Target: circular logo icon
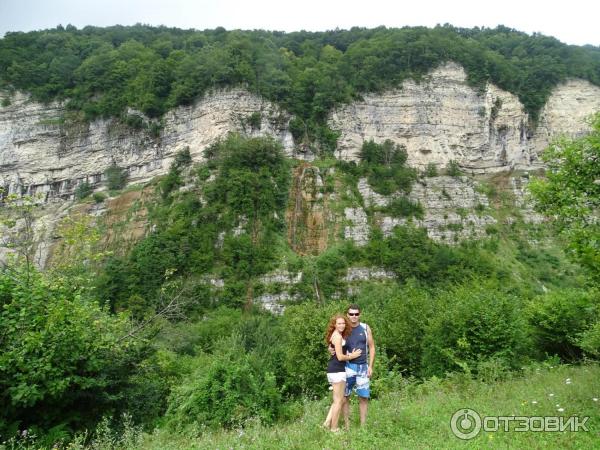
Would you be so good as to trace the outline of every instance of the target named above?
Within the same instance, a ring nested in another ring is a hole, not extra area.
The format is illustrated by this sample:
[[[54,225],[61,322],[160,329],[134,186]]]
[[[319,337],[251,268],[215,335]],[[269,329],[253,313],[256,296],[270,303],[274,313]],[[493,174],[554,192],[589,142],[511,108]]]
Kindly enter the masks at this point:
[[[456,411],[453,415],[450,422],[451,429],[455,436],[464,440],[468,440],[477,436],[481,429],[482,423],[481,417],[479,415],[476,411],[466,408],[468,409],[461,409]]]

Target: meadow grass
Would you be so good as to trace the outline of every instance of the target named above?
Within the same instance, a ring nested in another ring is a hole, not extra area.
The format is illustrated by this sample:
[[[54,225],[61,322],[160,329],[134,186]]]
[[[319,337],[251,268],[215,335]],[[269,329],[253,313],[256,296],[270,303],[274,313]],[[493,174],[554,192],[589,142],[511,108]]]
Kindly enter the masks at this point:
[[[504,449],[508,448],[529,449],[600,449],[600,367],[596,363],[578,366],[532,366],[507,380],[487,383],[459,375],[443,380],[434,378],[423,383],[407,383],[398,391],[389,393],[371,401],[367,426],[358,426],[358,408],[356,400],[352,403],[350,431],[334,434],[320,427],[329,406],[329,399],[306,401],[303,405],[303,411],[295,421],[271,426],[250,422],[243,428],[227,431],[191,430],[187,433],[177,433],[158,428],[154,433],[144,435],[140,448],[147,449],[418,449]],[[537,416],[590,417],[585,424],[589,431],[569,432],[516,432],[513,425],[510,431],[482,432],[472,440],[462,440],[454,436],[450,427],[450,418],[460,408],[471,408],[483,416]]]

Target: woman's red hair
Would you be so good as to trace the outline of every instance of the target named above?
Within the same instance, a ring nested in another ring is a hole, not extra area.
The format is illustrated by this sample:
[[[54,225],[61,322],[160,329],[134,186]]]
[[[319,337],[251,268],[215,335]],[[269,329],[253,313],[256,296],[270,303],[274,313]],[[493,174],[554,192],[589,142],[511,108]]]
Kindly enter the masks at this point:
[[[346,326],[342,334],[343,339],[346,339],[350,335],[352,331],[352,327],[350,321],[345,315],[341,314],[335,314],[330,320],[327,326],[325,337],[325,342],[329,345],[331,337],[336,328],[336,323],[339,318],[342,318],[345,322]]]

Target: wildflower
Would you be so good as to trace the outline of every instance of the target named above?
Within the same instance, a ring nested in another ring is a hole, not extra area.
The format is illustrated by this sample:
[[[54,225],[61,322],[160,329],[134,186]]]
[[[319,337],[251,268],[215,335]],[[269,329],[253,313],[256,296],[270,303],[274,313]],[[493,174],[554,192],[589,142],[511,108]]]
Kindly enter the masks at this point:
[[[549,397],[553,397],[554,395],[555,394],[551,393],[550,392]]]
[[[565,382],[567,385],[570,384],[571,384],[571,379],[569,378],[567,378]]]
[[[535,404],[539,403],[535,400],[534,399],[531,403],[535,405]]]
[[[564,408],[560,407],[562,408],[558,408],[558,412],[564,412]]]
[[[591,399],[594,401],[595,402],[599,401],[598,400],[598,398],[595,397]]]
[[[557,409],[559,406],[560,408],[560,404],[556,404]]]

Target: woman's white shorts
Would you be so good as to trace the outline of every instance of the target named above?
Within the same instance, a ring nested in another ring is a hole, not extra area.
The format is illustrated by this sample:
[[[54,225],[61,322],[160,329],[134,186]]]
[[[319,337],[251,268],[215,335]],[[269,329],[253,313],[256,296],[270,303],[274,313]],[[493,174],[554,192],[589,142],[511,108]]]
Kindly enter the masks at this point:
[[[336,372],[334,373],[327,373],[327,378],[329,383],[334,383],[345,382],[346,380],[346,373],[344,372]]]

